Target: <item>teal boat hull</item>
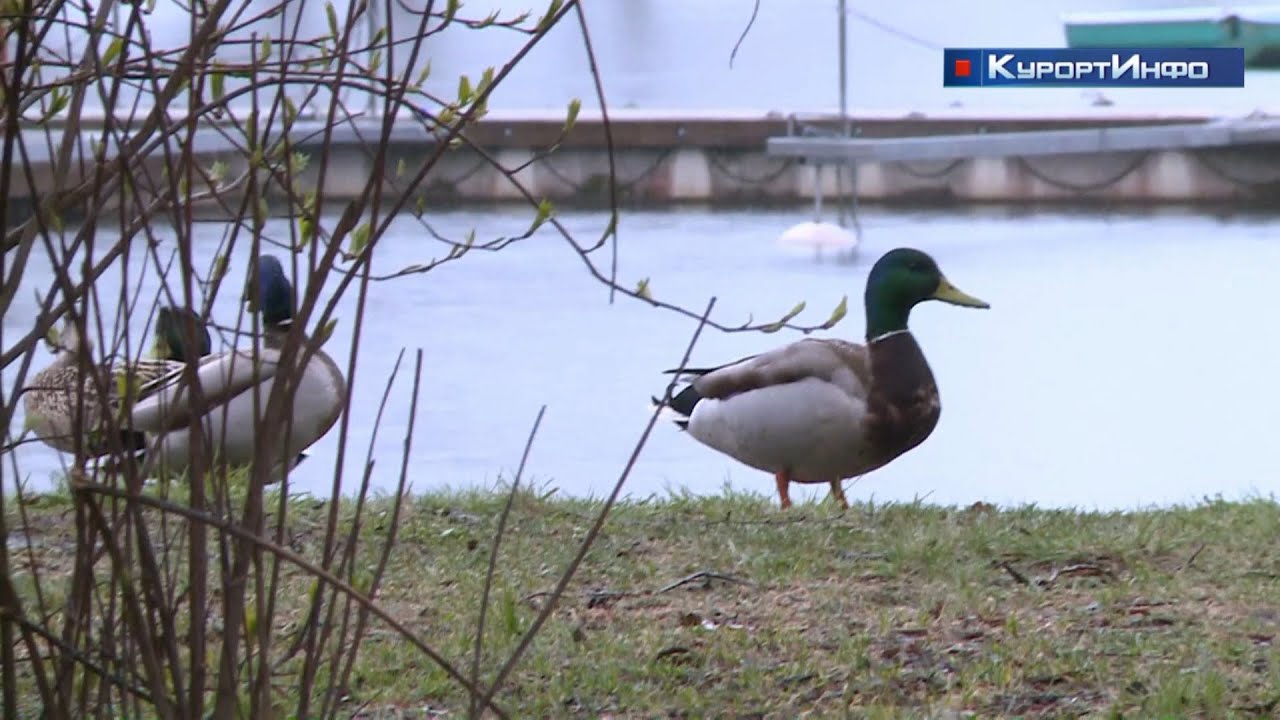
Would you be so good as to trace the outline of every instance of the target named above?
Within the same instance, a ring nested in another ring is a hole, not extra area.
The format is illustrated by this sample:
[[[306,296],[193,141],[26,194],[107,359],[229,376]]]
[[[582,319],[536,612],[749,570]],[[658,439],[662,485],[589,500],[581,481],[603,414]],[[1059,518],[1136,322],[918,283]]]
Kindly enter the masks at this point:
[[[1280,68],[1280,6],[1252,12],[1235,12],[1213,8],[1160,11],[1137,11],[1068,16],[1063,19],[1068,48],[1132,47],[1238,47],[1244,49],[1246,68]]]
[[[1280,68],[1280,23],[1244,21],[1240,23],[1241,45],[1245,48],[1246,62],[1246,67],[1269,68]]]

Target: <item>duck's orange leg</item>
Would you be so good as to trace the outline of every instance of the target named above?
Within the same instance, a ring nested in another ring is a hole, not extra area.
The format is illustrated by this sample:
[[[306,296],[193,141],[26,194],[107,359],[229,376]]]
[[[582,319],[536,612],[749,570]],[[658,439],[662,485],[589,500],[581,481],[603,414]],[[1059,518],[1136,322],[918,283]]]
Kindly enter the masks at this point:
[[[789,485],[791,481],[789,473],[784,471],[775,474],[776,484],[780,500],[781,508],[786,509],[792,505],[789,497]]]
[[[849,506],[842,487],[842,481],[838,480],[833,480],[830,482],[831,488],[831,493],[838,503],[842,510],[847,510]]]

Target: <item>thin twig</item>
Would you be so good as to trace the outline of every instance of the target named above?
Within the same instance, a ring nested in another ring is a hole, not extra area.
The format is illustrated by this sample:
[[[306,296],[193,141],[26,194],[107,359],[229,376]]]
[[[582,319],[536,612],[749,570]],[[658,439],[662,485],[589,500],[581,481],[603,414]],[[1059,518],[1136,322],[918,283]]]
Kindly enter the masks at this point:
[[[712,579],[755,587],[755,583],[729,575],[724,574],[712,571],[699,571],[675,581],[665,586],[658,590],[658,594],[666,593],[682,586],[701,579],[712,580]]]
[[[616,164],[612,127],[607,108],[601,74],[598,68],[584,11],[580,2],[574,5],[582,38],[601,111],[602,125],[606,146],[606,154],[609,168],[610,220],[600,240],[588,252],[593,251],[607,240],[611,240],[611,265],[609,281],[609,303],[613,304],[617,290],[618,246],[618,227],[619,221]]]
[[[21,616],[6,612],[4,608],[0,608],[0,615],[16,623],[26,631],[41,638],[104,680],[147,702],[153,702],[152,696],[146,690],[131,683],[125,677],[112,672],[75,647],[66,643],[42,626]]]
[[[163,673],[155,646],[154,636],[143,612],[141,596],[130,579],[129,574],[130,563],[126,561],[114,530],[93,496],[85,496],[80,499],[86,506],[111,558],[116,581],[120,586],[120,593],[124,602],[125,618],[137,643],[145,679],[150,684],[151,700],[159,717],[174,717],[174,712],[165,689]],[[89,481],[81,479],[83,474],[77,473],[68,480],[73,488],[90,486]],[[121,499],[129,499],[133,496],[124,491],[118,491]]]
[[[612,491],[580,546],[578,551],[561,577],[549,599],[506,662],[501,668],[486,693],[482,705],[487,705],[525,652],[557,604],[595,540],[648,439],[661,413],[661,407],[655,407],[648,424],[635,445],[633,451]],[[717,299],[712,296],[687,347],[679,367],[683,371],[715,305]],[[668,397],[677,382],[674,375],[666,391]]]
[[[733,48],[730,55],[729,64],[730,69],[732,69],[734,60],[741,45],[753,26],[757,16],[760,6],[760,0],[755,0],[753,4],[753,9],[747,25],[743,30]]]
[[[400,470],[396,490],[396,497],[388,523],[389,532],[383,543],[382,550],[370,590],[371,598],[377,593],[389,562],[392,550],[396,546],[403,504],[408,494],[408,473],[413,439],[415,435],[417,413],[420,396],[424,353],[420,347],[416,352],[416,358],[413,387],[408,421],[404,436]],[[356,658],[368,619],[369,611],[362,606],[357,617],[354,637],[338,687],[347,687],[351,674],[354,669]]]
[[[511,489],[500,515],[493,544],[488,561],[478,617],[471,676],[473,685],[479,688],[479,676],[485,626],[493,578],[495,574],[499,548],[505,533],[506,524],[517,493],[524,469],[546,409],[545,403],[540,409],[529,432],[518,468],[513,480]],[[473,717],[479,717],[480,710],[479,697],[472,695],[470,711]]]
[[[1007,572],[1014,580],[1020,584],[1029,586],[1033,583],[1022,573],[1015,568],[1007,561],[999,561],[998,566]]]
[[[1051,586],[1061,577],[1074,575],[1097,576],[1106,576],[1110,577],[1114,574],[1106,568],[1094,563],[1077,563],[1060,568],[1057,568],[1052,571],[1049,577],[1039,584],[1046,586]]]
[[[402,347],[388,377],[374,420],[370,439],[367,446],[365,465],[347,533],[345,552],[336,573],[346,568],[348,582],[354,582],[355,565],[369,490],[375,465],[374,450],[382,425],[385,410],[405,353]],[[344,674],[343,663],[338,661],[338,653],[346,653],[350,664],[358,651],[364,624],[357,622],[357,635],[348,641],[346,635],[351,620],[352,602],[348,598],[343,607],[343,614],[334,651],[335,655],[329,666],[328,692],[322,704],[319,717],[328,717],[331,705],[341,698],[343,683],[337,679]],[[299,715],[305,716],[309,707],[311,683],[315,681],[313,674],[306,674],[300,699]],[[333,617],[337,603],[329,603],[329,613],[319,645],[324,648],[328,643],[329,637],[328,630],[334,626]],[[353,341],[348,370],[348,377],[353,376],[356,368],[356,349],[358,343]],[[375,597],[381,580],[381,572],[375,572],[369,588],[369,597]],[[306,658],[305,667],[318,668],[320,652]],[[344,411],[344,420],[350,417],[350,398],[353,392],[349,386]],[[340,472],[335,468],[334,494],[340,493]],[[357,321],[363,317],[363,307],[356,310]],[[323,595],[318,592],[315,597],[317,609]],[[391,543],[383,543],[384,559]],[[415,380],[415,401],[420,375]],[[344,436],[340,436],[339,445],[344,445]],[[340,458],[335,465],[342,464]],[[414,424],[411,416],[410,427]]]
[[[73,482],[72,489],[78,492],[86,492],[133,501],[204,524],[275,554],[352,598],[399,633],[402,637],[429,657],[465,689],[473,693],[479,691],[441,655],[388,613],[348,583],[290,550],[274,543],[227,520],[202,513],[172,502],[88,481]],[[487,697],[484,704],[502,719],[510,716]]]
[[[1195,561],[1207,547],[1207,543],[1201,543],[1193,552],[1178,570],[1179,573],[1190,568]]]

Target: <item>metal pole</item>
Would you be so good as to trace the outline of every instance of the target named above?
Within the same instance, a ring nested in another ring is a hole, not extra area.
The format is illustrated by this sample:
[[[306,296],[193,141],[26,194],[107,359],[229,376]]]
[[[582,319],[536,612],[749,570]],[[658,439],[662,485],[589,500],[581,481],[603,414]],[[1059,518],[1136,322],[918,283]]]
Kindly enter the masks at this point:
[[[838,0],[838,15],[839,93],[839,101],[842,136],[847,138],[850,131],[847,110],[847,23],[846,0]],[[837,203],[839,208],[838,221],[842,227],[845,222],[845,206],[839,203],[839,196],[843,194],[843,178],[844,164],[836,164],[837,184]]]
[[[847,44],[847,23],[846,0],[839,0],[838,4],[839,70],[839,93],[840,115],[845,134],[848,135],[847,114],[847,71],[846,66]]]

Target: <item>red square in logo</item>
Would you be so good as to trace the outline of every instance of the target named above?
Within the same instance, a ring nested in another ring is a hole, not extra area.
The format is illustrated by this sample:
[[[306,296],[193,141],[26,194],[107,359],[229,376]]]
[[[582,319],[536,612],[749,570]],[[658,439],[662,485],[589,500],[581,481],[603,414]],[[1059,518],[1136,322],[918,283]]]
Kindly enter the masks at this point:
[[[971,73],[971,61],[968,59],[958,59],[954,61],[954,74],[958,77],[969,77]]]

